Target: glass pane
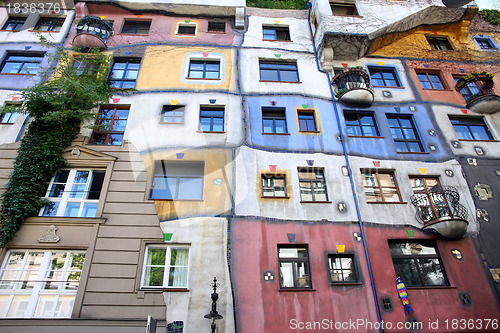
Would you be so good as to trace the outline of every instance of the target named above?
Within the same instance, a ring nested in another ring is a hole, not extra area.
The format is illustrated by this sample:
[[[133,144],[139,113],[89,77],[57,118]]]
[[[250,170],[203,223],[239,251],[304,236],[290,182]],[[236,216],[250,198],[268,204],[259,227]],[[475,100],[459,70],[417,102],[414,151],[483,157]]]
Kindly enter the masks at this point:
[[[187,280],[188,268],[186,267],[171,267],[169,271],[169,277],[168,286],[171,287],[187,287]]]
[[[144,285],[147,286],[163,286],[164,272],[164,267],[146,267],[145,278]]]
[[[423,259],[418,259],[418,262],[421,269],[422,277],[422,285],[445,285],[446,283],[442,269],[438,259],[436,258],[427,258]]]
[[[470,129],[472,133],[473,138],[476,140],[491,140],[491,137],[487,134],[489,134],[483,126],[470,126]]]
[[[420,283],[417,272],[417,268],[413,259],[393,259],[396,276],[401,278],[403,282],[406,286],[416,286],[420,285]]]
[[[147,260],[147,265],[165,265],[166,259],[166,249],[164,248],[150,248],[148,249]]]
[[[200,127],[201,131],[211,131],[211,118],[206,118],[202,117],[204,118],[200,118]]]
[[[61,318],[70,318],[72,313],[74,302],[76,296],[70,295],[60,295],[56,307],[54,315],[54,317]]]
[[[454,124],[453,126],[457,135],[458,139],[468,140],[472,140],[473,138],[467,126],[459,125]]]
[[[315,183],[314,194],[314,201],[327,201],[326,189],[324,184],[319,182],[317,182]]]
[[[7,308],[7,307],[10,297],[9,295],[0,295],[0,315],[3,315],[5,312]]]
[[[390,174],[385,174],[381,173],[377,175],[380,183],[380,186],[385,187],[391,187],[395,186],[394,179],[393,181],[393,176]]]
[[[26,311],[29,303],[30,297],[30,295],[18,295],[14,296],[8,312],[6,317],[28,317],[29,315]]]
[[[81,212],[81,217],[96,217],[98,203],[84,203],[82,213]]]
[[[108,144],[111,145],[121,145],[123,140],[123,134],[110,134]]]
[[[273,133],[273,120],[271,119],[263,119],[263,133]]]
[[[347,131],[348,135],[355,136],[360,136],[364,134],[361,132],[361,128],[358,126],[347,125]]]
[[[224,130],[224,119],[222,118],[213,118],[213,124],[212,131],[219,132],[223,132]]]
[[[188,249],[178,249],[172,248],[171,250],[171,254],[170,265],[175,266],[186,266],[188,265],[189,251]]]
[[[390,243],[390,248],[391,254],[396,255],[418,255],[422,254],[426,255],[429,254],[433,254],[433,255],[437,254],[435,249],[433,246],[429,246],[418,243]]]
[[[260,72],[260,79],[266,81],[277,81],[279,80],[278,75],[278,71],[276,70],[261,69]]]
[[[72,202],[68,202],[65,209],[64,216],[69,217],[78,217],[78,213],[81,205],[81,203],[77,202],[78,203]]]
[[[193,199],[195,200],[202,199],[203,191],[203,179],[195,178],[181,178],[179,185],[179,193],[177,198],[182,200],[183,199]]]
[[[295,71],[280,71],[280,81],[298,82],[298,73]]]
[[[293,272],[293,263],[288,263],[281,262],[280,265],[280,286],[283,287],[287,287],[292,288],[294,287]]]
[[[299,184],[300,188],[300,193],[302,202],[303,201],[313,201],[312,186],[312,184],[308,182],[300,182]]]
[[[309,266],[307,262],[298,262],[296,267],[297,271],[297,287],[310,287],[310,281]]]
[[[56,216],[59,206],[60,202],[57,202],[51,201],[49,204],[45,205],[44,210],[42,214],[42,216]]]
[[[275,120],[276,131],[274,132],[279,133],[286,133],[286,121],[284,120],[279,119]]]

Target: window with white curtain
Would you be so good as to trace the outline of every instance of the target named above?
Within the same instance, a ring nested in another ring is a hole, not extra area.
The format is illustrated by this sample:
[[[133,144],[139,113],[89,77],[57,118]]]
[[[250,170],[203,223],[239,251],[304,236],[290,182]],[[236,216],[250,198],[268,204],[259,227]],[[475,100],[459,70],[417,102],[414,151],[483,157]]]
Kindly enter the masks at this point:
[[[152,287],[167,288],[188,288],[189,248],[190,247],[182,246],[149,245],[146,250],[141,287],[146,288]]]

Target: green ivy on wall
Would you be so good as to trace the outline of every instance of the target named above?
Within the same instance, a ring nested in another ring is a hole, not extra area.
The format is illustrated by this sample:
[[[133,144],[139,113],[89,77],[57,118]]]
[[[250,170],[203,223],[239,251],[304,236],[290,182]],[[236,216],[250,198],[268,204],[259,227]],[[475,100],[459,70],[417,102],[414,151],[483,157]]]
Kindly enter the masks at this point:
[[[496,26],[500,25],[500,11],[495,9],[483,9],[478,12],[479,14],[483,19],[491,24],[496,25]]]
[[[250,7],[267,8],[274,9],[306,9],[306,5],[309,0],[247,0],[247,6]]]
[[[82,123],[93,119],[96,115],[95,108],[101,104],[109,102],[113,92],[107,81],[110,58],[97,50],[82,53],[55,48],[57,51],[49,55],[49,63],[58,64],[42,70],[42,76],[50,79],[22,91],[22,111],[30,116],[31,122],[21,141],[14,167],[2,199],[0,210],[0,247],[4,247],[15,235],[26,218],[37,215],[46,202],[43,198],[47,188],[47,183],[58,170],[67,164],[62,155],[64,150],[78,134]],[[82,63],[97,69],[87,72],[73,66],[76,58]],[[0,113],[12,111],[10,106],[3,106]],[[41,43],[49,47],[43,37]]]

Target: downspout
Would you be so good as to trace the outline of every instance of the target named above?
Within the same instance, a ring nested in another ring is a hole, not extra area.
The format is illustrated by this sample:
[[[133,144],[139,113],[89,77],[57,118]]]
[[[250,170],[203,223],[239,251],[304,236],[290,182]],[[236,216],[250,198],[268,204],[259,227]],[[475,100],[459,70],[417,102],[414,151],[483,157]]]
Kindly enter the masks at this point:
[[[352,190],[360,231],[370,279],[371,283],[372,291],[374,298],[377,317],[380,324],[380,332],[384,333],[383,323],[380,311],[377,292],[376,291],[374,279],[366,242],[364,230],[362,222],[361,214],[350,165],[347,149],[337,106],[331,83],[329,72],[321,69],[319,63],[316,47],[311,25],[311,11],[312,5],[309,1],[307,4],[308,14],[308,24],[315,57],[317,68],[318,71],[324,73],[327,79],[329,88],[333,103],[332,103],[338,126],[344,155]]]

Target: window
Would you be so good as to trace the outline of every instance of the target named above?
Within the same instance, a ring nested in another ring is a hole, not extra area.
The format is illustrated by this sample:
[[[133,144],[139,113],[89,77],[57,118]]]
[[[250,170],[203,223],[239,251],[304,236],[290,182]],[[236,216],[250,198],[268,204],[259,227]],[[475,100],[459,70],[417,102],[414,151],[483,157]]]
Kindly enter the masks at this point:
[[[225,31],[225,22],[217,21],[209,21],[208,24],[208,32],[215,33],[224,33]]]
[[[449,117],[451,123],[454,128],[457,135],[458,139],[465,140],[493,140],[493,137],[483,119],[474,117],[453,117]]]
[[[314,112],[308,111],[298,111],[298,115],[299,131],[306,132],[317,132],[317,130]]]
[[[264,26],[262,27],[263,33],[263,40],[280,41],[290,41],[290,36],[289,29],[288,27],[268,26]]]
[[[298,168],[299,178],[299,185],[300,189],[301,201],[306,202],[327,202],[328,200],[324,175],[323,169],[315,168]]]
[[[434,244],[423,241],[419,242],[390,242],[389,246],[396,274],[397,277],[400,277],[406,286],[440,286],[449,284],[446,277],[438,250]]]
[[[11,108],[10,112],[5,113],[0,115],[0,124],[13,124],[17,118],[20,106],[19,104],[7,104],[8,107]]]
[[[452,213],[445,196],[441,189],[441,185],[438,178],[434,177],[410,177],[412,188],[414,193],[426,193],[425,196],[419,194],[418,214],[422,216],[422,220],[430,222],[438,218],[452,216]]]
[[[189,69],[188,78],[193,79],[220,79],[220,60],[191,60],[189,65]]]
[[[60,170],[52,179],[49,184],[45,197],[51,202],[42,209],[41,216],[47,216],[85,217],[96,217],[97,208],[105,175],[105,170],[84,170],[72,169],[70,170]]]
[[[196,35],[196,31],[197,25],[195,24],[178,24],[176,34],[177,35],[195,36]]]
[[[439,74],[437,73],[418,71],[417,74],[418,78],[423,89],[428,89],[441,90],[445,89],[445,88]]]
[[[370,170],[362,170],[363,182],[366,197],[368,202],[401,202],[401,198],[395,177],[393,171],[379,171],[374,173]]]
[[[376,124],[374,114],[370,113],[349,112],[344,111],[344,117],[346,125],[347,132],[349,136],[379,136],[379,132]]]
[[[146,255],[143,270],[143,275],[141,287],[180,288],[188,288],[189,249],[188,247],[178,246],[149,245],[146,250]]]
[[[125,21],[123,25],[121,33],[124,34],[148,34],[150,29],[151,21],[143,20],[125,20]]]
[[[262,132],[269,134],[282,134],[287,133],[286,118],[286,111],[284,108],[280,108],[262,107]]]
[[[476,44],[481,50],[487,50],[485,51],[492,50],[496,50],[499,48],[498,47],[492,38],[488,36],[484,36],[480,35],[482,36],[475,36],[473,37]]]
[[[328,254],[328,262],[330,274],[330,283],[350,283],[357,282],[357,276],[355,267],[354,256],[353,254]]]
[[[368,67],[371,79],[374,86],[391,87],[399,87],[401,86],[398,79],[394,69],[390,68],[378,67]]]
[[[7,253],[0,274],[0,317],[5,318],[70,318],[72,313],[77,291],[81,278],[85,256],[85,252],[73,251],[54,251],[32,250],[28,251],[12,250]]]
[[[310,276],[309,260],[308,255],[308,250],[306,246],[298,247],[278,246],[279,275],[280,279],[280,289],[297,289],[301,288],[306,289],[311,289],[312,287]]]
[[[291,82],[299,82],[298,71],[296,62],[282,62],[264,61],[260,61],[260,80],[265,81]]]
[[[426,36],[426,38],[432,50],[453,50],[453,48],[448,39],[449,38],[443,37]]]
[[[262,174],[261,179],[262,177],[262,197],[287,197],[286,184],[286,176],[282,175]]]
[[[388,115],[387,117],[389,124],[390,130],[395,143],[397,152],[423,152],[424,150],[411,116]]]
[[[203,200],[204,164],[201,162],[190,162],[156,161],[153,180],[153,186],[151,192],[151,199],[157,199],[180,200]]]
[[[25,22],[27,18],[25,17],[19,17],[13,16],[8,18],[2,29],[3,30],[11,31],[15,32],[20,31]]]
[[[181,105],[164,105],[163,108],[162,116],[161,121],[167,123],[182,123],[184,122],[184,118],[185,106]]]
[[[138,75],[140,64],[140,59],[116,59],[111,70],[110,77],[109,81],[112,88],[134,88]]]
[[[330,5],[332,12],[333,15],[351,15],[349,16],[356,15],[357,17],[358,13],[356,7],[354,3],[340,2],[330,2]]]
[[[2,64],[0,72],[2,74],[36,74],[39,68],[41,62],[43,58],[43,54],[16,54],[12,53],[7,55]]]
[[[34,30],[38,31],[55,32],[59,32],[65,20],[64,18],[48,17],[41,17],[37,23],[34,28]]]
[[[224,107],[211,107],[205,106],[200,108],[200,130],[204,132],[224,132]]]
[[[90,139],[90,144],[101,145],[121,145],[122,143],[127,121],[129,111],[128,107],[102,107],[99,112],[99,115],[96,121],[97,129],[95,129]]]
[[[459,91],[463,97],[466,102],[467,102],[478,96],[482,96],[484,94],[482,90],[480,88],[477,83],[477,81],[470,81],[472,82],[467,82],[467,84],[461,87]],[[460,78],[459,76],[455,76],[454,78],[455,82],[456,84]]]
[[[98,66],[97,63],[83,59],[77,58],[73,61],[72,67],[76,69],[75,70],[77,75],[96,75],[98,70]]]

